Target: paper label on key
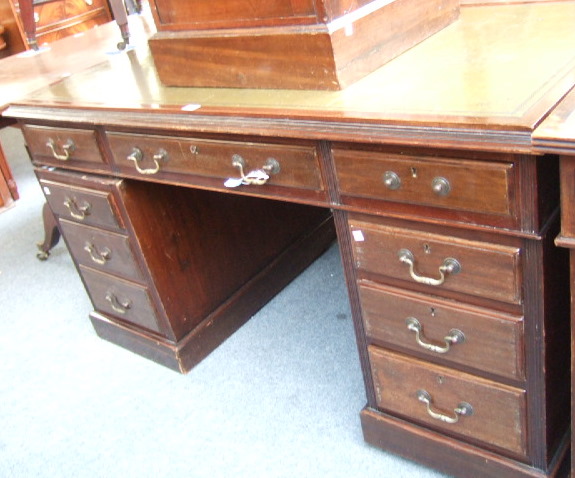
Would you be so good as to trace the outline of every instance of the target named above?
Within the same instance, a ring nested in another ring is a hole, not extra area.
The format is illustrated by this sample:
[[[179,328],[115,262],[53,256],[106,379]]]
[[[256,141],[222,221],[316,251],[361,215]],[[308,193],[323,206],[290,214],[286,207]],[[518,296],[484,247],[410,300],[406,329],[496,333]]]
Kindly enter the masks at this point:
[[[365,239],[363,234],[361,230],[353,230],[352,233],[353,237],[356,242],[363,242]]]
[[[238,187],[243,184],[241,183],[243,182],[242,178],[230,178],[226,180],[224,184],[225,187],[232,188]]]

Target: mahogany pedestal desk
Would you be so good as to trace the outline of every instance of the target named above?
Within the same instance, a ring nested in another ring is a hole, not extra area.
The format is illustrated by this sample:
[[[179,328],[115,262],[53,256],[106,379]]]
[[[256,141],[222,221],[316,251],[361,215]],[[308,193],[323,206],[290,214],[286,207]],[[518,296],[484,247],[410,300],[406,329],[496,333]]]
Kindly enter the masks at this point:
[[[575,2],[463,7],[458,21],[343,91],[301,91],[163,87],[145,45],[117,56],[13,103],[6,114],[19,120],[40,182],[93,303],[92,322],[99,336],[176,370],[186,371],[228,336],[331,242],[335,223],[352,308],[368,401],[360,417],[367,442],[459,477],[557,477],[568,458],[570,438],[568,261],[565,250],[553,244],[559,228],[558,157],[540,154],[531,143],[533,130],[575,84]]]

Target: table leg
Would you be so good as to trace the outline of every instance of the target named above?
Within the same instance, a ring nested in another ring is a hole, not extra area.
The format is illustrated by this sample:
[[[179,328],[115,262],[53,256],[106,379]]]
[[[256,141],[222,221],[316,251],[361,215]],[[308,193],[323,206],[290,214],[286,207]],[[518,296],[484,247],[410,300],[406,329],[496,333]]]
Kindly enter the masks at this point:
[[[123,0],[111,0],[109,1],[113,16],[117,23],[121,33],[122,37],[122,41],[117,44],[117,48],[121,50],[125,49],[129,42],[130,35],[129,31],[127,14],[126,7]]]
[[[39,243],[37,244],[39,251],[36,257],[40,260],[47,260],[50,254],[50,250],[59,242],[60,237],[60,233],[56,219],[47,203],[45,203],[42,210],[42,215],[44,227],[44,233],[45,235],[43,243]]]

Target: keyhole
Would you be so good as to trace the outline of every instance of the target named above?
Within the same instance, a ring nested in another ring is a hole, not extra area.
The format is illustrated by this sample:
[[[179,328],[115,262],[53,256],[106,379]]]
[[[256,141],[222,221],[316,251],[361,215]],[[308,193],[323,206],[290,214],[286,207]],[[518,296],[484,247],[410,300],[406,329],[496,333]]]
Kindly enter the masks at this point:
[[[431,317],[435,317],[436,311],[434,307],[431,307],[430,309],[430,313]]]
[[[413,167],[410,168],[411,175],[413,178],[417,178],[418,174],[417,168]]]
[[[430,254],[431,252],[431,246],[430,248],[429,244],[425,244],[424,243],[423,248],[425,254]]]
[[[191,153],[194,154],[198,154],[198,147],[195,145],[191,145],[189,148]]]
[[[444,383],[444,377],[442,376],[438,376],[437,379],[437,383],[441,385],[442,384]]]

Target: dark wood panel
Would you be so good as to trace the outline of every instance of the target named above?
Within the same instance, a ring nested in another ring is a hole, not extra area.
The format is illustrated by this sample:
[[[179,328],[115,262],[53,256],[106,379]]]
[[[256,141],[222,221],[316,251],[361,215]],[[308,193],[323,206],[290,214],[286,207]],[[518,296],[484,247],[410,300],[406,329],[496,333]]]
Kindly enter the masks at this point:
[[[310,17],[311,22],[316,20],[315,0],[269,0],[265,2],[255,2],[248,0],[229,0],[218,2],[215,6],[212,0],[197,0],[192,3],[175,0],[154,0],[153,4],[158,28],[163,29],[171,27],[179,30],[191,28],[205,29],[235,26],[276,24],[283,19],[288,19],[293,23],[297,23],[306,17]]]
[[[129,220],[130,231],[138,240],[146,267],[171,325],[174,340],[180,340],[219,306],[271,263],[280,254],[331,216],[328,210],[295,204],[234,195],[224,195],[213,192],[126,180],[122,193],[122,207]]]
[[[490,373],[504,376],[516,380],[525,380],[523,318],[494,313],[491,309],[474,308],[466,304],[441,300],[437,298],[386,287],[367,281],[360,281],[359,288],[366,332],[369,338],[387,346],[403,348],[437,362],[446,362],[453,366],[462,365],[474,368],[476,373]],[[447,336],[454,340],[446,340]],[[418,325],[414,325],[414,318]],[[417,334],[415,327],[419,327]]]
[[[162,31],[160,19],[159,32],[150,39],[149,44],[160,79],[165,85],[178,86],[331,90],[343,89],[453,22],[459,14],[459,2],[452,0],[394,0],[388,3],[372,4],[376,8],[363,11],[355,17],[351,15],[327,25],[326,18],[317,19],[315,24],[292,27],[282,27],[273,24],[265,28],[242,28],[241,20],[231,21],[223,29],[211,28],[209,22],[204,29],[186,29],[176,32]],[[388,28],[380,28],[383,22]],[[226,2],[233,5],[240,2]]]
[[[144,276],[134,256],[130,240],[127,236],[61,219],[59,225],[73,258],[79,264],[128,279],[143,281]]]
[[[161,323],[147,288],[143,286],[108,275],[80,265],[79,270],[89,295],[96,310],[115,317],[120,320],[156,332],[166,330],[166,324]]]
[[[45,164],[61,167],[65,161],[67,166],[88,168],[92,171],[105,171],[110,169],[98,145],[97,133],[94,129],[80,128],[66,128],[48,127],[36,125],[25,125],[22,129],[26,143],[33,160]]]
[[[44,169],[36,171],[44,194],[53,212],[60,217],[92,226],[105,227],[115,230],[124,230],[124,223],[118,208],[118,199],[115,194],[118,180],[95,176],[80,176],[59,171],[52,171]]]
[[[177,175],[179,181],[187,175],[217,178],[222,188],[228,178],[240,178],[254,171],[263,170],[269,177],[265,185],[312,190],[320,192],[325,190],[319,166],[315,144],[277,144],[235,140],[216,140],[188,137],[175,137],[108,132],[107,136],[116,167],[124,173],[132,174],[136,172],[144,175],[152,174],[163,179],[165,173],[172,176]],[[242,163],[241,168],[234,163]]]
[[[373,409],[365,408],[361,413],[362,427],[366,441],[378,447],[400,455],[406,458],[427,464],[438,470],[453,476],[464,478],[471,476],[478,478],[512,478],[523,477],[527,478],[566,477],[564,473],[558,473],[562,469],[570,443],[568,435],[565,435],[561,445],[550,465],[543,468],[535,468],[531,465],[508,459],[498,454],[492,452],[447,436],[442,436],[423,428],[378,412]]]
[[[446,368],[436,366],[371,346],[369,350],[378,403],[379,407],[387,412],[400,415],[408,420],[426,424],[434,428],[438,428],[449,435],[462,436],[477,441],[482,441],[491,446],[506,449],[519,456],[526,457],[527,451],[526,390],[506,386]]]
[[[335,231],[331,220],[327,220],[294,243],[251,280],[246,283],[226,301],[207,317],[182,340],[175,344],[160,337],[149,336],[137,330],[127,328],[123,324],[111,321],[108,317],[96,312],[91,313],[90,317],[97,333],[103,338],[179,372],[185,373],[196,365],[259,310],[268,301],[298,275],[332,243]]]
[[[451,158],[418,156],[405,152],[398,154],[334,148],[334,159],[339,185],[342,195],[372,198],[390,201],[492,214],[514,216],[516,207],[513,201],[516,197],[513,170],[515,165],[511,162],[492,162]]]
[[[436,235],[413,230],[368,223],[357,220],[352,216],[349,221],[354,242],[354,256],[358,269],[405,281],[410,284],[426,286],[429,293],[440,294],[445,290],[452,291],[518,304],[522,304],[522,255],[521,248],[491,243],[461,239],[452,235]]]

